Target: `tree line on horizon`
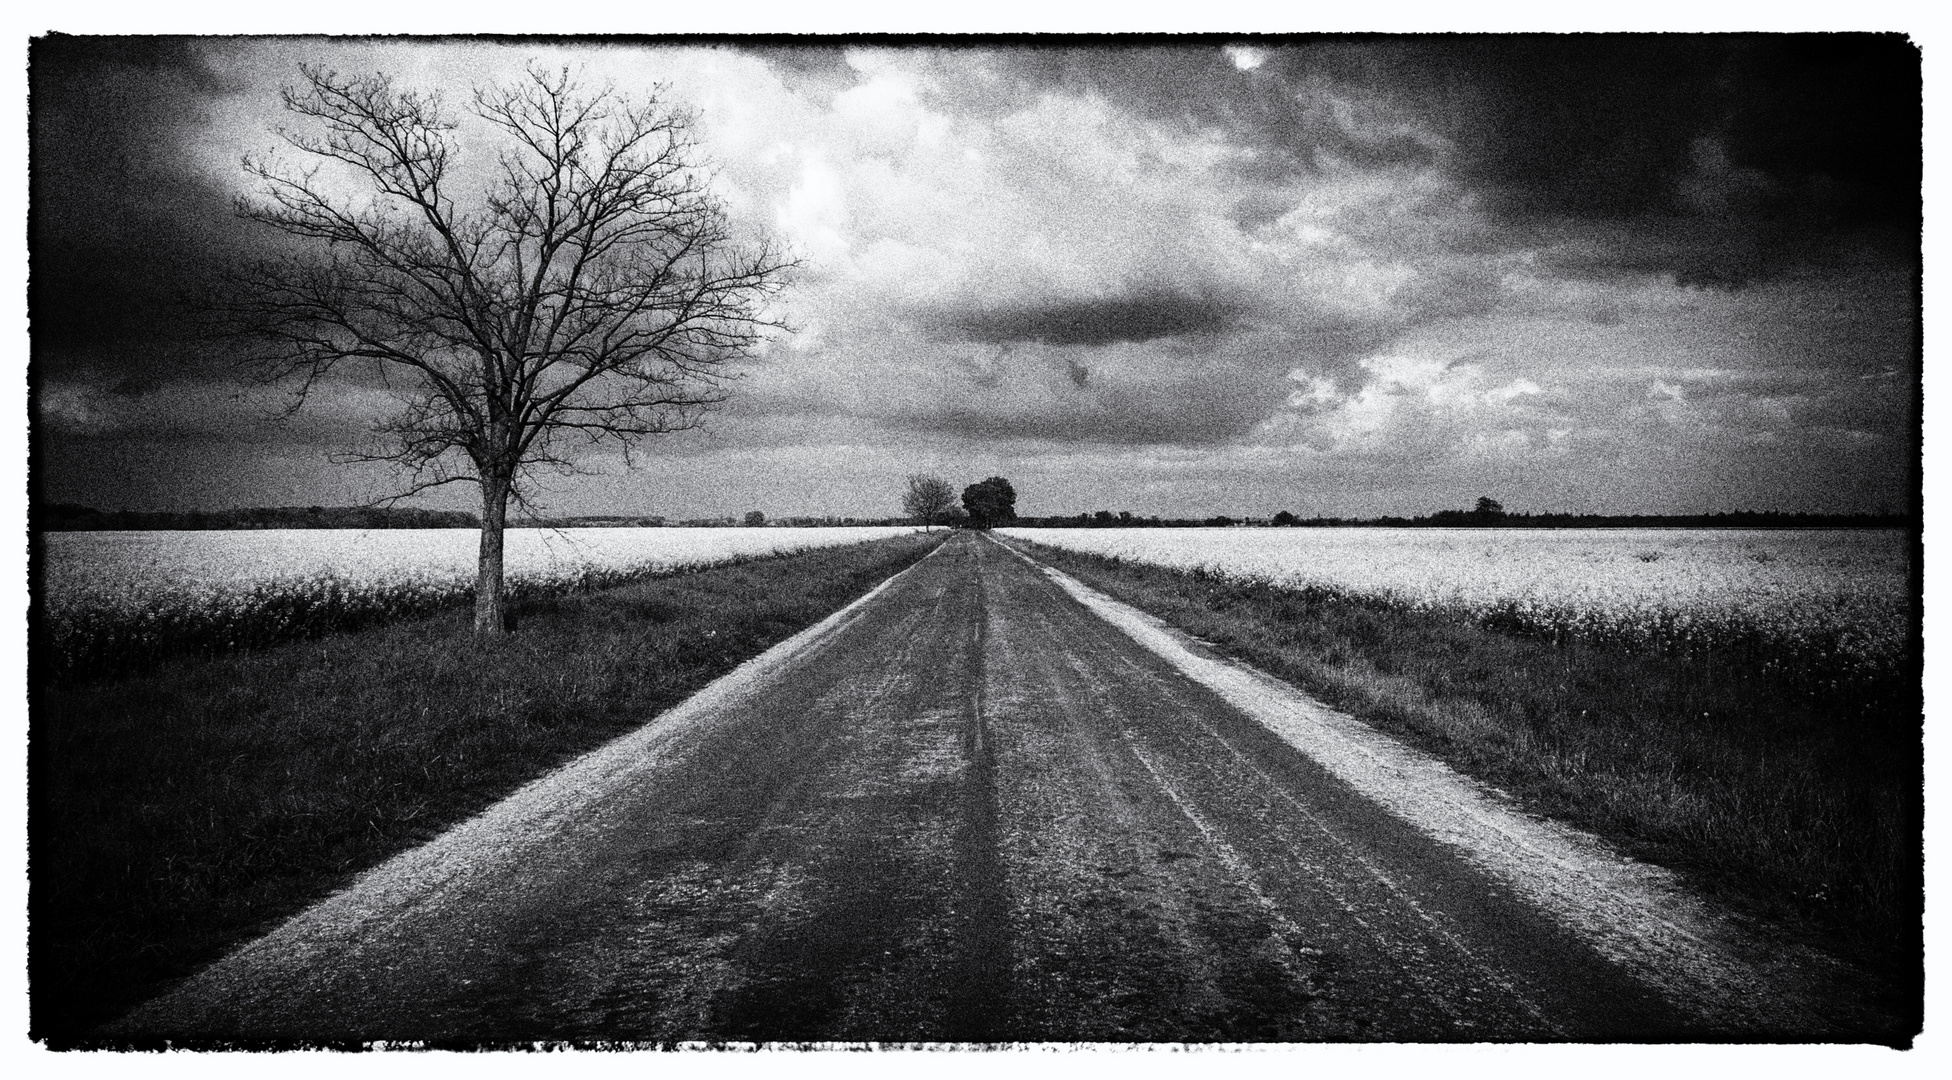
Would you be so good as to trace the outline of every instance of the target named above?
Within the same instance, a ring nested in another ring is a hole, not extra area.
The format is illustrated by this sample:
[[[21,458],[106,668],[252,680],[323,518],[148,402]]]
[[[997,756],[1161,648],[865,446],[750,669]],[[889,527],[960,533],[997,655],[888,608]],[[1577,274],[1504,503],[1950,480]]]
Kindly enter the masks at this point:
[[[1875,513],[1835,514],[1772,511],[1737,511],[1706,514],[1630,515],[1547,513],[1505,513],[1494,518],[1464,510],[1449,510],[1411,517],[1388,515],[1369,518],[1318,517],[1302,518],[1286,510],[1267,518],[1216,516],[1201,518],[1167,518],[1101,510],[1069,516],[1021,517],[1013,523],[1019,527],[1034,528],[1344,527],[1533,528],[1915,528],[1915,518],[1901,514]]]
[[[920,475],[910,478],[901,516],[874,518],[828,515],[800,515],[769,518],[761,511],[670,521],[660,515],[590,515],[510,519],[511,528],[666,527],[848,527],[914,524],[985,528],[1004,523],[1029,528],[1273,527],[1726,528],[1909,528],[1914,519],[1900,514],[1827,514],[1773,511],[1740,511],[1684,515],[1629,515],[1504,512],[1495,501],[1466,510],[1444,510],[1416,517],[1382,516],[1369,518],[1301,517],[1285,509],[1267,518],[1219,515],[1200,518],[1169,518],[1103,510],[1067,515],[1022,517],[1014,514],[1015,490],[1005,478],[993,477],[958,492],[940,477]],[[183,511],[101,510],[81,504],[58,503],[30,504],[29,527],[34,532],[301,529],[480,528],[479,516],[468,511],[372,506],[257,507]],[[972,493],[984,508],[980,525],[963,501]],[[916,481],[928,481],[917,495]]]

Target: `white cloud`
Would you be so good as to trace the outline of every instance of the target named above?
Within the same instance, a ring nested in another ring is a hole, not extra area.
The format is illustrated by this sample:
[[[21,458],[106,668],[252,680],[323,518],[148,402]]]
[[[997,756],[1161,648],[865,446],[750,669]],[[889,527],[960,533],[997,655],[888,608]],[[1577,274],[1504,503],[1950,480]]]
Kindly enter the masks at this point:
[[[1261,67],[1267,60],[1267,50],[1251,45],[1227,45],[1222,48],[1223,52],[1236,68],[1242,71],[1251,71]]]

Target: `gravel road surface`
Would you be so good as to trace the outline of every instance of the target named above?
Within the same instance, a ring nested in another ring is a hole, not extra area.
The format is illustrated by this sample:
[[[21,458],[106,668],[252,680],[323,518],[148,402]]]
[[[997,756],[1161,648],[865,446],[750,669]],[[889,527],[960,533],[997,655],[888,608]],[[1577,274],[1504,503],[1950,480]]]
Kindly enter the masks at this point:
[[[1692,1006],[1499,871],[1374,799],[993,540],[963,532],[879,590],[639,731],[538,782],[423,848],[405,854],[117,1024],[114,1036],[331,1041],[701,1040],[967,1042],[1824,1038],[1833,1021],[1794,1008],[1731,1016]]]

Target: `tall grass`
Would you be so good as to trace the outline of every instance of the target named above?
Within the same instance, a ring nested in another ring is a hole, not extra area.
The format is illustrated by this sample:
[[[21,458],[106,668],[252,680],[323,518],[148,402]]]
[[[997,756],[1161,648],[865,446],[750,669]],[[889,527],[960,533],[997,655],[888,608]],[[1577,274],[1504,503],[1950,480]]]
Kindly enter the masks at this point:
[[[1016,537],[1051,546],[1292,591],[1315,602],[1432,616],[1516,635],[1666,656],[1743,654],[1773,666],[1780,676],[1812,684],[1888,677],[1908,662],[1911,546],[1898,530],[1848,530],[1757,533],[1725,530],[1396,530],[1057,529],[1012,531]]]
[[[464,530],[440,530],[55,534],[36,537],[42,556],[35,606],[30,612],[30,676],[35,682],[118,676],[174,656],[213,656],[232,649],[259,648],[471,604],[474,594],[474,535]],[[577,593],[818,547],[897,535],[905,530],[885,526],[817,529],[582,529],[544,534],[524,529],[511,534],[506,589],[513,602]]]
[[[389,855],[435,834],[566,759],[644,723],[732,667],[823,617],[926,553],[943,537],[912,535],[520,602],[520,633],[493,643],[474,639],[465,609],[390,621],[368,629],[200,659],[179,656],[122,678],[65,679],[33,687],[30,695],[29,802],[31,1030],[34,1036],[69,1046],[91,1028]]]
[[[1833,624],[1798,625],[1737,610],[1704,611],[1678,606],[1643,605],[1626,614],[1575,604],[1553,604],[1517,598],[1468,604],[1443,604],[1326,585],[1287,586],[1281,582],[1205,568],[1178,571],[1197,581],[1220,587],[1265,588],[1295,597],[1313,609],[1364,610],[1536,640],[1560,647],[1584,646],[1622,655],[1704,659],[1749,667],[1812,693],[1885,684],[1915,667],[1915,653],[1907,647],[1902,632],[1880,634],[1875,647],[1868,646],[1862,626]],[[1140,563],[1117,556],[1100,556],[1113,564]]]
[[[146,595],[115,604],[77,603],[38,610],[30,640],[31,678],[37,683],[68,679],[113,677],[174,657],[211,657],[230,650],[261,648],[472,605],[474,583],[455,579],[359,579],[323,574],[304,578],[279,578],[236,587]],[[510,578],[505,591],[513,604],[586,592],[693,571],[697,568],[577,566],[550,574]],[[716,565],[742,565],[751,557],[733,557]]]
[[[1845,665],[1798,672],[1805,658],[1770,651],[1772,640],[1738,637],[1707,648],[1698,637],[1683,647],[1547,632],[1528,624],[1466,618],[1317,589],[1298,589],[1028,544],[1035,556],[1128,603],[1143,608],[1506,791],[1527,808],[1597,832],[1639,857],[1676,868],[1713,896],[1848,954],[1886,975],[1898,1009],[1919,1008],[1922,899],[1922,701],[1916,637],[1898,663],[1871,668]]]

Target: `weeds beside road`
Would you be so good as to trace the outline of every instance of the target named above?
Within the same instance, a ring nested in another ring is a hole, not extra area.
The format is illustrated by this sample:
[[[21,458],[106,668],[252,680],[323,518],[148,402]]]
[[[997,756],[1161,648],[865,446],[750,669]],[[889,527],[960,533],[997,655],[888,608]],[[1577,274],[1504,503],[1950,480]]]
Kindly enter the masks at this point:
[[[1602,835],[1636,856],[1680,870],[1706,891],[1749,912],[1796,925],[1881,972],[1906,1009],[1921,1002],[1922,830],[1922,699],[1915,655],[1897,673],[1847,684],[1784,679],[1765,658],[1734,650],[1683,656],[1638,655],[1618,649],[1509,635],[1435,616],[1358,604],[1209,574],[1172,570],[1018,541],[1038,558],[1127,603],[1140,607],[1511,794],[1524,807]]]
[[[741,662],[813,623],[926,554],[944,533],[821,550],[523,604],[519,634],[484,646],[469,634],[467,611],[455,611],[216,659],[173,661],[119,680],[38,686],[32,698],[29,751],[30,969],[34,1037],[69,1040],[400,850],[424,841],[562,761],[642,724]]]

